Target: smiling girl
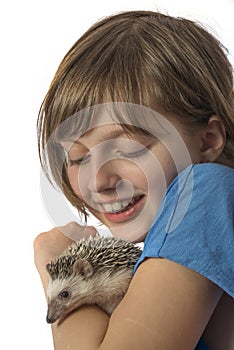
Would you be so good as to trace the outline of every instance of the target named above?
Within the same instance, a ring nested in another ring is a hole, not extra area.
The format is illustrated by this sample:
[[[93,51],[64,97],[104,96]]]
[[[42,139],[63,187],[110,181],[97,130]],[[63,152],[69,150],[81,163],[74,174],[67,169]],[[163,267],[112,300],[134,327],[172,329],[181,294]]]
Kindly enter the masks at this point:
[[[42,105],[38,121],[39,146],[42,165],[46,173],[63,191],[68,200],[85,216],[90,212],[109,228],[115,237],[136,242],[144,242],[143,253],[135,268],[135,272],[127,294],[110,318],[94,305],[82,307],[70,315],[62,322],[52,326],[55,349],[104,349],[188,350],[193,349],[232,350],[234,342],[234,309],[234,234],[233,230],[234,202],[234,109],[232,68],[220,43],[202,27],[186,19],[175,18],[154,12],[135,11],[121,13],[104,19],[93,26],[78,40],[64,58],[58,70]],[[35,241],[35,261],[45,289],[49,278],[45,269],[46,263],[61,253],[72,241],[58,229],[54,229],[38,236]],[[64,229],[68,235],[74,235],[78,239],[97,233],[93,227],[84,228],[71,222]]]

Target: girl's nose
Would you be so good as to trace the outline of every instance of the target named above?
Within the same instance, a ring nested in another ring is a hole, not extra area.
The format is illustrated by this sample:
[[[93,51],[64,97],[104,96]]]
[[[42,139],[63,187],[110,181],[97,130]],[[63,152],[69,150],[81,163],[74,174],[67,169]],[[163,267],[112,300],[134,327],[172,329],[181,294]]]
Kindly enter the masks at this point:
[[[89,192],[94,193],[107,193],[114,192],[118,183],[121,179],[120,172],[120,166],[119,161],[116,156],[112,151],[111,145],[106,143],[102,143],[90,151],[90,156],[88,161],[86,165],[80,167],[79,178],[78,180],[81,187],[83,188],[87,188]]]
[[[88,183],[88,187],[89,191],[93,192],[102,193],[108,193],[116,190],[116,187],[121,178],[118,171],[118,161],[116,160],[110,160],[98,166],[96,165],[98,164],[92,164]]]

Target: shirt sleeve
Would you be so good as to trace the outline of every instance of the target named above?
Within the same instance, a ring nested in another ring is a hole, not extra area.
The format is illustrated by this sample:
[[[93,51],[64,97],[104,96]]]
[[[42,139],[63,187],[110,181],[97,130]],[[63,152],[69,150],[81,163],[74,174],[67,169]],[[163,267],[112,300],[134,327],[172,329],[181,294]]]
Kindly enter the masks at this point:
[[[168,189],[161,204],[156,218],[146,238],[142,255],[137,263],[135,267],[135,271],[141,262],[147,257],[166,258],[181,264],[199,273],[216,284],[234,298],[234,169],[222,165],[214,164],[199,164],[187,168],[175,179]]]

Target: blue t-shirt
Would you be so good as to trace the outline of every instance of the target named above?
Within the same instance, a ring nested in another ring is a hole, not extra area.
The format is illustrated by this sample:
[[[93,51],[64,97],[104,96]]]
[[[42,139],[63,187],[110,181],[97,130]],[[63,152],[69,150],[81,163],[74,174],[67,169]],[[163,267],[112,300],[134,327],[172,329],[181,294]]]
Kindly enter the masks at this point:
[[[190,166],[180,173],[168,188],[162,201],[155,220],[146,238],[143,251],[141,256],[135,267],[135,271],[141,262],[148,257],[163,257],[181,264],[199,273],[216,284],[227,293],[234,298],[234,169],[222,165],[205,163]],[[204,350],[207,348],[201,339],[195,350]]]

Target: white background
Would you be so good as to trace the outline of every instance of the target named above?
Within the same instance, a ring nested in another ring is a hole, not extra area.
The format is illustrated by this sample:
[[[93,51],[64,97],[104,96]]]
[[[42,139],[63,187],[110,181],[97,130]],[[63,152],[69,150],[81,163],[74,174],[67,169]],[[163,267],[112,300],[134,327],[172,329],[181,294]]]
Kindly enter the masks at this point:
[[[40,193],[40,168],[37,151],[36,124],[38,110],[55,71],[62,58],[70,47],[89,26],[102,17],[120,11],[137,9],[162,10],[174,15],[179,15],[201,21],[214,29],[230,52],[230,59],[234,64],[234,1],[230,0],[183,1],[177,0],[152,1],[144,0],[93,1],[65,0],[15,1],[8,0],[0,4],[0,48],[1,120],[0,136],[1,148],[1,228],[1,252],[0,256],[1,276],[1,286],[0,290],[1,310],[0,315],[2,323],[0,341],[0,349],[48,350],[53,349],[50,328],[45,322],[46,304],[38,276],[33,261],[32,243],[37,234],[52,227],[52,223],[45,212]]]

